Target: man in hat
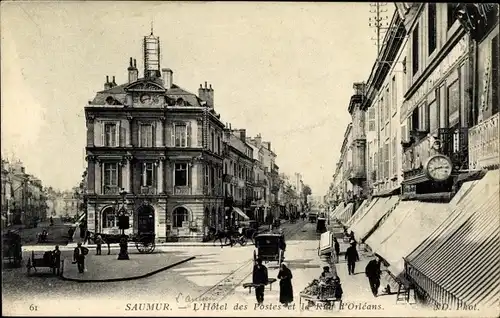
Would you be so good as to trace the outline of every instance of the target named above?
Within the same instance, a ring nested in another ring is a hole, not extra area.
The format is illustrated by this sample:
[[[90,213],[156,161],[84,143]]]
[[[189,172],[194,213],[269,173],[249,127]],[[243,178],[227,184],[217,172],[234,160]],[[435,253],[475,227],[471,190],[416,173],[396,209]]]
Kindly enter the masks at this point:
[[[355,262],[359,260],[359,256],[356,248],[355,241],[351,240],[350,242],[350,246],[346,251],[345,258],[347,261],[348,271],[349,275],[354,274],[355,270]]]
[[[365,269],[365,273],[369,281],[370,286],[372,293],[376,298],[378,294],[378,290],[380,286],[381,268],[380,270],[381,263],[380,259],[377,254],[376,256],[375,254],[375,258],[368,263]]]
[[[79,273],[84,273],[85,266],[84,265],[85,261],[85,257],[88,253],[88,249],[85,247],[83,247],[81,242],[78,242],[77,246],[74,250],[73,259],[74,259],[74,263],[76,263],[78,268]]]
[[[253,281],[252,281],[255,286],[255,293],[258,304],[262,304],[264,300],[264,294],[265,286],[268,282],[268,272],[266,267],[262,263],[262,259],[258,258],[257,262],[254,266],[253,271]]]

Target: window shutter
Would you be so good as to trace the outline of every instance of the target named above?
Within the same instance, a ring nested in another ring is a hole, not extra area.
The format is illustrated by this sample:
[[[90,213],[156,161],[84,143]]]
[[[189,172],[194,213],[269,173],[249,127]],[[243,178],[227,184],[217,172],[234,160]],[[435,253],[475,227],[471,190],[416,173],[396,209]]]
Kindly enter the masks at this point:
[[[142,163],[141,168],[141,185],[144,186],[146,185],[146,163]]]
[[[171,146],[174,147],[176,146],[175,139],[175,126],[176,126],[174,122],[172,125],[171,140]]]
[[[117,175],[118,181],[117,179],[117,184],[120,189],[123,187],[122,180],[122,176],[123,172],[122,171],[124,168],[125,167],[121,164],[117,164]]]
[[[188,122],[186,128],[187,132],[186,130],[186,139],[187,147],[191,147],[191,139],[192,131],[191,122]]]
[[[97,126],[101,129],[101,140],[100,144],[101,146],[105,146],[105,122],[101,121],[100,120]]]
[[[186,184],[188,187],[191,186],[190,174],[191,170],[191,166],[188,162],[186,165]]]
[[[115,145],[112,146],[120,146],[120,122],[118,122],[116,123],[115,138]]]
[[[140,147],[144,146],[143,142],[142,141],[142,133],[143,127],[142,129],[142,124],[138,123],[138,128],[139,126],[138,133],[138,142],[139,140],[138,144]]]

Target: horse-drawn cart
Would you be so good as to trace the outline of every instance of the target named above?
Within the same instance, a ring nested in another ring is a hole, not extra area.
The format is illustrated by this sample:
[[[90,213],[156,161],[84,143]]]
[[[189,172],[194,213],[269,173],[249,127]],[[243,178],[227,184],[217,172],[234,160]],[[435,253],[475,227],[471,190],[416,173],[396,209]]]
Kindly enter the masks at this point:
[[[253,256],[255,262],[259,258],[264,262],[277,261],[280,267],[284,258],[284,254],[286,247],[285,239],[283,234],[269,233],[263,233],[265,234],[260,234],[255,237],[255,245],[256,249]]]
[[[154,233],[142,233],[138,234],[135,234],[130,240],[134,242],[137,249],[140,253],[145,254],[149,254],[154,252],[155,248],[155,237]]]
[[[9,265],[13,265],[15,267],[21,267],[22,259],[22,249],[21,236],[17,233],[13,231],[9,231],[2,236],[2,248],[3,260],[8,258]]]
[[[32,255],[28,260],[26,266],[27,270],[27,274],[30,275],[33,268],[36,273],[38,268],[48,268],[52,271],[60,274],[61,264],[62,262],[60,256],[56,256],[52,251],[45,251],[42,257],[37,258],[34,251],[32,251]]]

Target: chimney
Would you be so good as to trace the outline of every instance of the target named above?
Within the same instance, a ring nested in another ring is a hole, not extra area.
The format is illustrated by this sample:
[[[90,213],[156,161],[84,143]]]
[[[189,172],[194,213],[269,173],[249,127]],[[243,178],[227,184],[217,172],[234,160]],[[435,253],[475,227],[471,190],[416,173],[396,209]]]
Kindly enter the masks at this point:
[[[271,151],[272,151],[271,146],[271,142],[267,142],[268,150]]]
[[[257,148],[258,147],[260,147],[262,142],[261,134],[259,133],[255,138]]]
[[[114,77],[113,75],[112,86],[113,87],[117,86],[115,79],[115,75]]]
[[[128,82],[131,83],[137,81],[138,76],[138,72],[136,67],[134,67],[133,60],[135,64],[135,60],[132,59],[132,57],[130,57],[130,61],[129,66],[127,69],[128,73]]]
[[[205,82],[205,87],[201,86],[203,85],[201,83],[200,86],[198,93],[199,98],[205,101],[206,101],[208,107],[210,108],[214,108],[214,91],[211,85],[208,88],[207,86],[207,82]]]
[[[172,88],[173,80],[173,72],[172,70],[167,68],[163,68],[162,71],[163,75],[162,75],[164,83],[164,87],[167,89],[168,89]]]
[[[246,129],[241,129],[239,130],[240,138],[243,142],[246,142]]]
[[[110,89],[112,84],[109,82],[109,76],[106,76],[106,81],[104,85],[104,90],[106,90]]]

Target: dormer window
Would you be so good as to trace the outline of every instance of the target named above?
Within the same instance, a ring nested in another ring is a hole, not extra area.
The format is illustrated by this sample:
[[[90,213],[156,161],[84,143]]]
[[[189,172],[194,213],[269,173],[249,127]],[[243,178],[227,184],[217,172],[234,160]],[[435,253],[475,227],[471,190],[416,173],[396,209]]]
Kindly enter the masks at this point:
[[[182,98],[178,98],[176,101],[176,106],[185,106],[185,102]]]
[[[106,104],[111,105],[113,105],[115,101],[115,100],[112,96],[108,96],[105,101],[106,101]]]

